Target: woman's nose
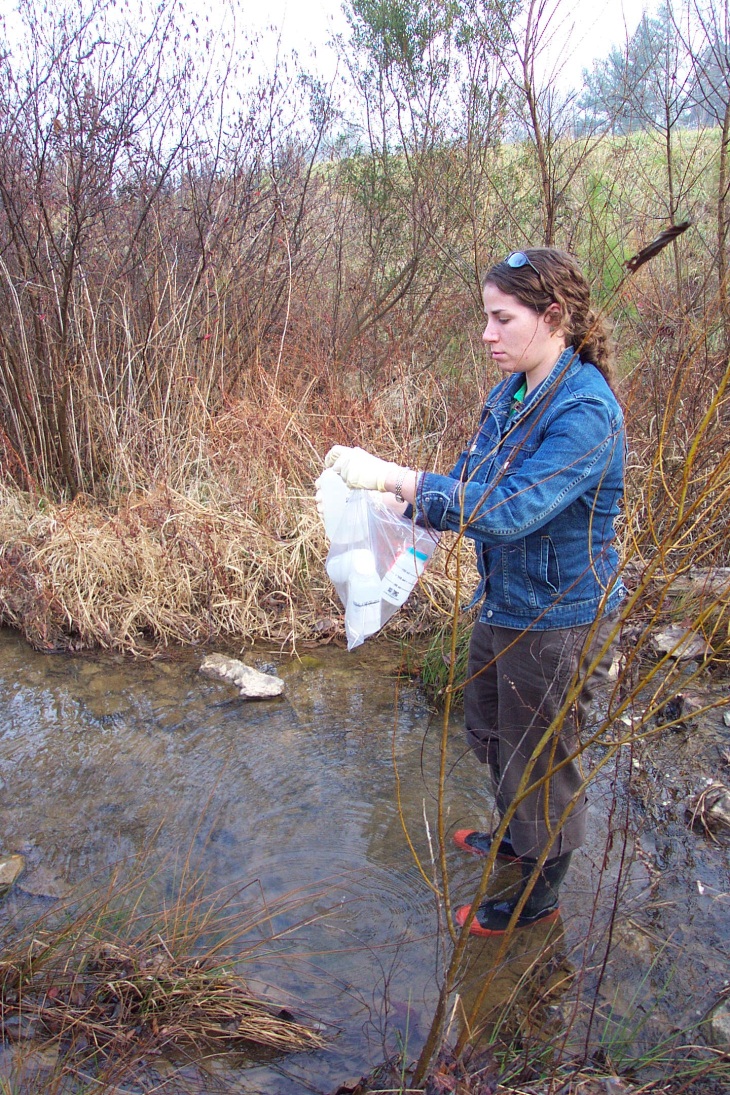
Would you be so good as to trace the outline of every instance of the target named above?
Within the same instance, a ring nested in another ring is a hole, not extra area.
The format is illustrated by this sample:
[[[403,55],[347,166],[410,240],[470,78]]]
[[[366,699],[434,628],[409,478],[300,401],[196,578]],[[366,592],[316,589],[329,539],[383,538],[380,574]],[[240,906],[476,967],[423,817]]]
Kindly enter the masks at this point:
[[[482,336],[483,342],[488,343],[494,342],[498,336],[494,328],[494,326],[489,323],[487,323]]]

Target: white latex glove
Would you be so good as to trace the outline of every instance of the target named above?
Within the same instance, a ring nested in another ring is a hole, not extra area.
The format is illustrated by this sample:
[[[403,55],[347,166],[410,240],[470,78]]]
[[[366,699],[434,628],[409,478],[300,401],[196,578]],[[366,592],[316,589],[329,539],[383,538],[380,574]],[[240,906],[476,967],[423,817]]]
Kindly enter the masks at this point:
[[[384,491],[386,479],[398,471],[400,466],[381,459],[358,447],[350,448],[342,446],[334,446],[325,456],[325,467],[332,467],[351,489],[360,489]]]

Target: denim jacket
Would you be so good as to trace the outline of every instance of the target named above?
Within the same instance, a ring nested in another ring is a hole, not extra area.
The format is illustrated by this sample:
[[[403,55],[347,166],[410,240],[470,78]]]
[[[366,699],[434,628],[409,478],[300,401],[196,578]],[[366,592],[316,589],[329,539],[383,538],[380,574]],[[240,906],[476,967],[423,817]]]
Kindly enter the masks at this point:
[[[492,390],[484,407],[476,435],[449,475],[422,473],[417,486],[416,520],[437,529],[461,532],[475,541],[481,582],[472,604],[485,595],[480,620],[497,626],[546,630],[587,624],[618,607],[626,592],[618,576],[619,561],[614,545],[614,524],[623,490],[625,441],[621,408],[599,370],[567,348],[549,375],[514,412],[512,397],[524,380],[522,373],[508,376]]]

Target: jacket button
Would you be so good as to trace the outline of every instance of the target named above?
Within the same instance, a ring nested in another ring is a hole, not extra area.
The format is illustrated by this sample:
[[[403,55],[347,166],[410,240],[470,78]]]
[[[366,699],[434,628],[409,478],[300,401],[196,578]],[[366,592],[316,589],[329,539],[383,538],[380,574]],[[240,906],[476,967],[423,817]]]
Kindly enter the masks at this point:
[[[492,610],[488,610],[487,613],[487,617],[490,618],[493,616],[493,612]]]

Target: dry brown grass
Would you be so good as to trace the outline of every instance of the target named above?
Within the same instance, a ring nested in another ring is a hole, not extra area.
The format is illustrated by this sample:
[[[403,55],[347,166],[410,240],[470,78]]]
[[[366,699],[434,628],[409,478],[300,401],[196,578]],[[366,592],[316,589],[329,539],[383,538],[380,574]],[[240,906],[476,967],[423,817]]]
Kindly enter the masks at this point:
[[[293,647],[298,643],[344,640],[343,611],[324,569],[327,546],[315,507],[314,482],[333,443],[360,444],[414,464],[444,466],[453,455],[462,426],[457,417],[471,385],[458,392],[454,379],[439,380],[414,361],[394,371],[388,383],[371,394],[356,385],[356,372],[316,378],[317,363],[302,355],[285,360],[276,378],[264,370],[251,372],[238,399],[182,436],[165,477],[150,475],[150,468],[126,466],[127,453],[121,450],[112,480],[117,486],[106,501],[79,493],[71,503],[21,491],[9,478],[0,490],[0,621],[15,627],[38,649],[104,648],[140,652],[159,645],[200,643],[226,638],[245,645],[257,640]],[[389,625],[388,634],[406,637],[434,627],[453,602],[453,580],[437,560],[422,587]]]
[[[33,937],[24,955],[7,957],[0,963],[1,1028],[4,1037],[17,1039],[19,1034],[73,1045],[74,1051],[86,1055],[102,1050],[107,1056],[128,1052],[132,1039],[148,1050],[165,1047],[250,1051],[253,1045],[282,1052],[304,1051],[323,1047],[322,1034],[254,995],[241,976],[204,957],[174,957],[162,935],[123,945],[83,933],[68,937],[42,931]]]
[[[13,1058],[18,1090],[43,1092],[93,1089],[114,1092],[137,1072],[146,1073],[154,1060],[203,1062],[218,1055],[236,1053],[246,1059],[321,1049],[326,1042],[325,1027],[275,999],[284,995],[271,988],[251,990],[247,976],[263,943],[269,953],[277,938],[271,917],[282,914],[296,919],[311,894],[294,891],[268,907],[233,889],[210,894],[187,860],[161,899],[159,870],[147,861],[118,865],[107,880],[95,888],[83,888],[64,904],[51,908],[37,920],[27,922],[21,909],[3,921],[0,969],[0,1036],[14,1047]],[[49,1063],[43,1075],[33,1079],[33,1063],[39,1051]]]
[[[282,641],[311,634],[319,612],[328,605],[323,578],[310,584],[307,577],[323,570],[324,543],[313,504],[299,512],[287,539],[273,534],[231,500],[209,498],[206,504],[164,488],[130,499],[113,514],[79,501],[68,505],[46,505],[41,512],[28,501],[24,510],[17,497],[3,495],[1,514],[3,547],[0,557],[0,601],[4,621],[20,629],[33,644],[43,649],[71,644],[133,650],[148,643],[197,643],[221,635]]]
[[[94,647],[141,652],[157,645],[200,643],[222,638],[245,644],[258,640],[294,647],[299,642],[331,640],[343,637],[342,608],[324,570],[327,546],[314,503],[313,489],[282,488],[275,515],[270,495],[266,520],[258,519],[239,499],[212,484],[204,501],[164,487],[137,494],[112,512],[80,499],[65,505],[39,501],[6,489],[0,493],[0,620],[18,629],[38,649],[77,649]],[[424,586],[390,625],[390,634],[414,634],[431,627],[449,605],[451,583],[437,563]],[[271,528],[286,527],[285,534]]]

